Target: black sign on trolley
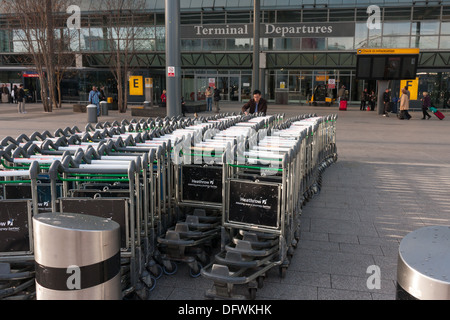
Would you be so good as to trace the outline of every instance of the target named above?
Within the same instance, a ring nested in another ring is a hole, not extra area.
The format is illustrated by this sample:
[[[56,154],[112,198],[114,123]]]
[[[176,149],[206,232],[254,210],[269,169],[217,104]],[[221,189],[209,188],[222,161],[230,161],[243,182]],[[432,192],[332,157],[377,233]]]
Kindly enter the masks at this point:
[[[280,202],[280,185],[272,183],[259,183],[236,180],[231,180],[229,186],[229,204],[228,221],[233,222],[247,224],[257,225],[274,228],[279,228]]]
[[[183,166],[181,175],[182,179],[182,200],[184,201],[207,202],[221,204],[222,202],[222,167],[210,167],[188,166]]]
[[[31,231],[29,221],[31,217],[31,200],[5,200],[0,202],[0,252],[5,253],[28,253],[31,251],[30,235]]]

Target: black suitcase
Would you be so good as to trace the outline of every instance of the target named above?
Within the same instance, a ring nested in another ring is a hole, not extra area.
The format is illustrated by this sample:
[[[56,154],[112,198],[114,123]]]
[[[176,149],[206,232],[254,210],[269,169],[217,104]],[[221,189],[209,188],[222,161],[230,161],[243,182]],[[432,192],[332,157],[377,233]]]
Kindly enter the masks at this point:
[[[393,113],[397,113],[397,106],[395,102],[390,102],[389,109],[390,109],[389,111]]]

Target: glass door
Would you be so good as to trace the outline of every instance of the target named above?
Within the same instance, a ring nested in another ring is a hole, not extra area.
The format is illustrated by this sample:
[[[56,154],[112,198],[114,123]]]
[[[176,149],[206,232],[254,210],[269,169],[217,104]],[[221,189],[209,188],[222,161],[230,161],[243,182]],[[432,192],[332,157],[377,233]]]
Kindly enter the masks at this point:
[[[230,89],[229,93],[229,97],[230,101],[241,101],[240,96],[240,77],[238,76],[230,76],[229,79]]]

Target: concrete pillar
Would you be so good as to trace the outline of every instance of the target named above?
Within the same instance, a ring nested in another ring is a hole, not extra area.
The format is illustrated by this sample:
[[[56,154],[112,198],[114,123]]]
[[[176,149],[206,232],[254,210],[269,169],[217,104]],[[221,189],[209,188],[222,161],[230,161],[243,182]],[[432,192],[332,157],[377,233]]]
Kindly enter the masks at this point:
[[[260,0],[254,0],[254,23],[253,30],[254,34],[253,41],[253,62],[252,85],[252,91],[257,90],[255,89],[264,90],[260,86],[260,69],[259,71],[260,65]]]
[[[176,116],[181,114],[181,62],[180,49],[181,45],[180,40],[180,0],[165,0],[165,13],[166,35],[166,76],[167,98],[167,116],[170,117]]]

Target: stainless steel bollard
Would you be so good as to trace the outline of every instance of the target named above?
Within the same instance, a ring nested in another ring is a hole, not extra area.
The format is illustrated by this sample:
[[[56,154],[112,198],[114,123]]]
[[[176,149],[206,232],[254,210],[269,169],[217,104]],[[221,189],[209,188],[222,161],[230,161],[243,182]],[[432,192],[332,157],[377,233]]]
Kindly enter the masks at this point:
[[[430,226],[421,228],[410,233],[403,238],[400,244],[399,248],[397,272],[397,285],[396,300],[450,300],[450,226]]]
[[[98,121],[97,113],[98,111],[97,106],[93,104],[87,106],[88,122],[91,123],[97,123]]]
[[[100,104],[101,115],[104,116],[108,116],[109,112],[109,106],[108,102],[104,101],[101,101]]]
[[[68,213],[43,213],[33,217],[33,224],[36,276],[36,300],[118,300],[122,299],[120,275],[120,225],[114,221],[94,216]]]

